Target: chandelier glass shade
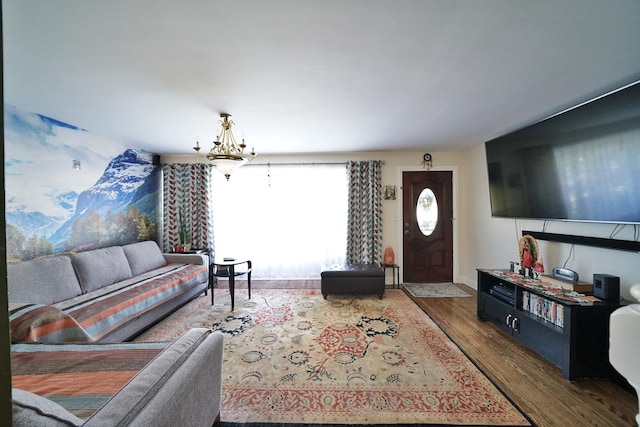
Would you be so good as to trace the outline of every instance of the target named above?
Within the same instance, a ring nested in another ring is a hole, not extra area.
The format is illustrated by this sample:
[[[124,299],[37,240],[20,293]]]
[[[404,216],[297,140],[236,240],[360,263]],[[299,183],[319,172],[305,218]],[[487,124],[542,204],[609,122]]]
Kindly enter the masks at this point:
[[[221,129],[220,133],[212,143],[210,150],[203,154],[200,153],[201,149],[200,143],[196,140],[196,146],[193,148],[198,155],[205,157],[215,166],[217,170],[225,176],[227,181],[235,170],[254,158],[256,154],[253,147],[249,153],[245,153],[246,144],[243,138],[240,144],[237,143],[233,134],[232,129],[234,122],[230,120],[231,114],[221,113],[220,118]]]

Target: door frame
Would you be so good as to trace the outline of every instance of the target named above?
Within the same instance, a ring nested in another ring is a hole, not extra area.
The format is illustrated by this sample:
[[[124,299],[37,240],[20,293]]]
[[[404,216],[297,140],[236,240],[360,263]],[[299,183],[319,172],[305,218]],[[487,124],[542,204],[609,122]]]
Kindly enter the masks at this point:
[[[458,222],[458,166],[448,166],[435,166],[428,170],[420,166],[401,166],[397,167],[396,180],[402,187],[402,181],[403,172],[409,172],[450,171],[452,174],[452,186],[453,234],[453,281],[456,283],[461,283],[459,279],[459,255]],[[404,268],[403,263],[404,257],[402,240],[403,236],[403,217],[402,196],[400,196],[395,209],[397,219],[396,224],[397,241],[396,245],[399,249],[399,253],[396,257],[396,261],[400,266],[400,283],[404,283]]]

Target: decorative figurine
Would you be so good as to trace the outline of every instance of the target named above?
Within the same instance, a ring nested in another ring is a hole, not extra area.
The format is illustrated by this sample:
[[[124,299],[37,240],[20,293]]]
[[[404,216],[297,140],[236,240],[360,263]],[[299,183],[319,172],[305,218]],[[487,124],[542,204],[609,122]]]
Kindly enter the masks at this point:
[[[533,277],[534,267],[538,261],[539,254],[539,250],[537,242],[532,236],[527,234],[521,237],[519,241],[519,250],[521,266],[520,275]]]
[[[395,261],[395,257],[393,249],[391,247],[387,247],[384,252],[384,256],[383,260],[385,265],[393,265]]]

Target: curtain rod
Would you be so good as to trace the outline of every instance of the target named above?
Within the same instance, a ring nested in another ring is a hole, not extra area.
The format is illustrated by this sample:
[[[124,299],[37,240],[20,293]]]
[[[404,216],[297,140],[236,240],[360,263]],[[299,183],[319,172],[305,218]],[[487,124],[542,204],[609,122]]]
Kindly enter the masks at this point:
[[[310,165],[348,165],[348,160],[343,162],[277,162],[257,163],[251,162],[253,163],[247,163],[244,167],[250,166],[279,165],[287,166]],[[385,160],[380,160],[381,164],[385,164]],[[367,161],[369,160],[364,160]]]
[[[346,165],[348,162],[277,162],[257,163],[253,162],[249,163],[242,167],[253,166],[270,166],[279,165],[287,166],[310,165]]]

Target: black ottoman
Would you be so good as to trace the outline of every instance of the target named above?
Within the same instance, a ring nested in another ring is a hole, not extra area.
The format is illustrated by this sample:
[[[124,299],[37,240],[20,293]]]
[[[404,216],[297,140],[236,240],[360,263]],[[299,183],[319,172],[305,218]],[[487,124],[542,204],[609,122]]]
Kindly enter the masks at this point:
[[[337,264],[323,268],[321,275],[321,291],[324,298],[329,294],[366,294],[373,293],[378,294],[382,299],[385,289],[385,278],[384,271],[378,264]]]

